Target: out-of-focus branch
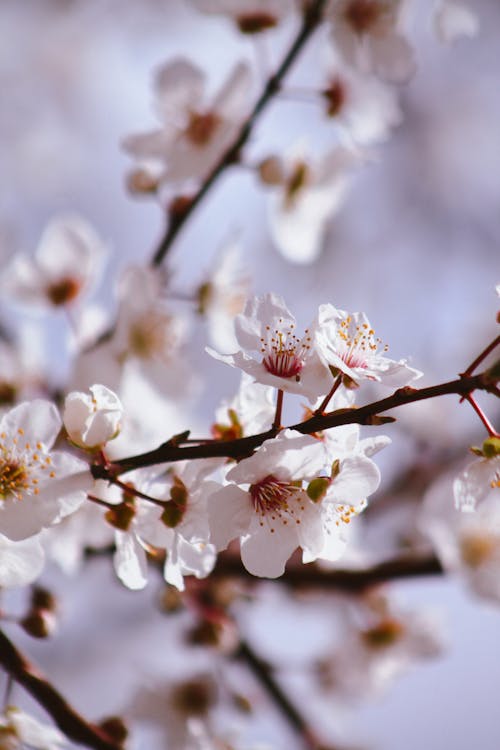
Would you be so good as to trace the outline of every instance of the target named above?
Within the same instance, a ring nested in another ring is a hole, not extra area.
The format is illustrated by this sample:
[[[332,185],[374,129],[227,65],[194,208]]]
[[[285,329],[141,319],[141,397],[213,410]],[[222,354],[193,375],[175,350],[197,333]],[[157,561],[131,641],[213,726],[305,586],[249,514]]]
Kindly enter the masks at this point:
[[[112,740],[101,728],[86,721],[27,659],[22,655],[4,633],[0,630],[0,663],[13,680],[23,686],[47,712],[65,735],[70,739],[77,743],[96,750],[123,750],[123,745]]]
[[[197,206],[226,169],[238,161],[242,149],[249,139],[261,114],[280,89],[282,81],[302,49],[321,21],[326,0],[313,0],[304,11],[303,21],[300,29],[275,73],[269,78],[260,96],[234,142],[225,152],[204,181],[196,193],[186,204],[184,210],[170,217],[168,227],[157,248],[152,260],[152,265],[158,265],[162,262],[180,231]]]
[[[314,564],[295,566],[289,564],[283,576],[277,579],[278,583],[295,588],[324,589],[357,593],[372,586],[395,580],[432,575],[438,575],[443,573],[443,569],[438,559],[434,556],[418,557],[408,555],[382,562],[369,568],[359,569],[329,569],[321,568]],[[243,577],[255,583],[259,581],[245,569],[239,558],[221,554],[211,577]]]
[[[456,380],[420,389],[408,387],[399,389],[389,397],[373,402],[361,407],[337,410],[323,415],[317,414],[303,422],[290,426],[291,429],[303,434],[311,434],[335,427],[348,424],[375,425],[383,423],[384,418],[378,418],[379,414],[407,404],[440,396],[454,394],[466,396],[476,390],[494,392],[494,387],[499,378],[486,372],[475,376],[461,377]],[[265,441],[276,436],[279,430],[275,428],[263,433],[238,439],[183,446],[170,440],[152,451],[116,461],[109,465],[96,464],[92,466],[93,477],[111,480],[118,475],[137,468],[188,459],[216,457],[225,457],[241,459],[250,455]]]
[[[294,730],[298,732],[307,750],[334,750],[332,746],[319,741],[315,734],[299,710],[275,679],[272,668],[268,663],[260,658],[247,641],[241,640],[235,656],[246,665],[266,691],[274,704]]]

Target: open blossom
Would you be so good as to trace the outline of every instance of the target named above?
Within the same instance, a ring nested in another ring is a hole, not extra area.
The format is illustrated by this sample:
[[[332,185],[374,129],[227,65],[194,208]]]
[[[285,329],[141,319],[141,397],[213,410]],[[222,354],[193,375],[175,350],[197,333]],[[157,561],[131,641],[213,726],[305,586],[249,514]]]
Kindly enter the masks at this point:
[[[232,19],[242,33],[249,34],[256,34],[276,27],[279,23],[294,7],[294,0],[192,0],[195,6],[204,13],[227,15]]]
[[[270,157],[261,164],[259,170],[260,178],[270,191],[268,209],[271,233],[279,251],[286,259],[299,264],[312,263],[320,254],[324,235],[329,220],[340,209],[347,190],[352,169],[361,163],[361,155],[356,151],[337,146],[319,158],[306,154],[304,148],[300,146],[295,148],[285,157]]]
[[[462,579],[473,592],[482,597],[495,601],[500,601],[500,508],[498,488],[491,488],[483,497],[475,512],[461,513],[453,506],[453,476],[445,475],[437,480],[426,493],[419,522],[420,529],[430,540],[444,568]]]
[[[76,510],[85,498],[85,490],[93,483],[88,465],[68,453],[51,451],[52,446],[62,426],[57,410],[52,403],[41,400],[23,403],[6,413],[0,421],[0,533],[15,541],[32,536]]]
[[[45,559],[44,552],[39,535],[18,541],[13,541],[0,534],[0,588],[6,588],[26,585],[34,581],[42,571]]]
[[[208,497],[210,538],[218,550],[225,548],[231,540],[240,537],[242,562],[251,574],[272,578],[282,575],[287,560],[297,547],[308,549],[313,556],[323,545],[323,532],[319,507],[310,500],[302,486],[302,481],[315,477],[323,469],[323,457],[319,444],[312,438],[285,430],[275,440],[266,441],[254,455],[242,461],[228,472],[226,479],[231,483]]]
[[[0,282],[1,289],[8,295],[25,304],[37,306],[42,309],[57,308],[75,303],[93,287],[98,278],[106,251],[104,244],[90,224],[77,215],[66,215],[54,219],[47,225],[33,258],[28,258],[23,255],[16,256],[2,274]]]
[[[212,427],[212,435],[218,439],[233,439],[258,433],[270,428],[273,422],[275,411],[275,391],[273,387],[254,382],[250,375],[243,371],[238,392],[231,401],[224,401],[216,411],[215,417],[216,421]]]
[[[346,610],[345,633],[342,638],[341,645],[322,666],[325,687],[329,688],[342,698],[353,699],[379,694],[399,676],[420,661],[438,656],[443,648],[443,636],[439,621],[433,613],[428,612],[402,609],[386,597],[378,595],[360,599],[360,606],[353,610]]]
[[[331,21],[331,34],[335,49],[349,65],[356,68],[363,73],[373,73],[381,78],[394,83],[400,83],[408,80],[415,73],[415,66],[413,50],[401,30],[404,9],[406,4],[405,0],[330,0],[326,17]]]
[[[453,490],[456,507],[463,511],[473,511],[489,494],[497,495],[497,499],[500,503],[500,455],[495,455],[491,457],[481,457],[470,463],[453,482]]]
[[[194,575],[199,578],[204,578],[211,572],[215,564],[216,556],[214,546],[208,543],[209,533],[207,506],[207,498],[217,485],[209,480],[209,476],[221,465],[221,459],[210,460],[179,463],[172,467],[166,478],[160,478],[148,484],[148,492],[166,503],[159,523],[154,523],[143,529],[143,537],[148,543],[166,550],[167,554],[164,569],[165,581],[184,591],[183,575]]]
[[[237,345],[234,332],[234,319],[243,309],[250,290],[250,281],[249,276],[242,266],[241,249],[238,242],[232,240],[221,249],[211,265],[210,274],[197,290],[198,313],[204,316],[207,320],[210,343],[218,349],[225,352],[234,350]]]
[[[363,379],[376,380],[391,388],[400,388],[420,377],[422,373],[408,366],[405,360],[395,361],[385,356],[387,348],[375,334],[365,314],[357,312],[348,313],[329,304],[320,305],[316,340],[319,354],[326,365],[342,373],[356,383]]]
[[[387,139],[392,129],[401,123],[402,114],[398,104],[397,92],[390,86],[372,76],[362,75],[334,58],[329,64],[328,75],[321,92],[325,105],[326,116],[359,145],[368,145],[382,142]]]
[[[479,30],[479,20],[473,11],[465,4],[451,0],[441,0],[435,11],[434,18],[434,25],[437,37],[441,41],[445,43],[451,43],[460,38],[465,37],[472,37],[476,36]]]
[[[331,377],[327,369],[322,364],[313,346],[314,338],[312,329],[306,329],[302,338],[297,337],[295,319],[286,306],[284,300],[278,296],[270,293],[262,297],[254,297],[248,300],[244,312],[237,316],[235,323],[235,334],[241,350],[231,355],[221,355],[208,348],[208,353],[231,366],[239,368],[253,377],[255,381],[289,392],[303,394],[312,401],[329,390],[331,383]]]
[[[179,58],[164,65],[157,71],[154,82],[156,111],[162,123],[161,129],[146,133],[127,137],[123,144],[126,151],[152,171],[160,182],[175,182],[195,178],[204,178],[234,139],[244,119],[248,105],[248,93],[251,83],[250,71],[247,65],[241,63],[236,66],[225,83],[211,102],[204,101],[205,73],[185,58]]]
[[[119,434],[123,413],[123,408],[119,399],[114,392],[102,385],[92,385],[90,389],[90,394],[79,392],[72,392],[66,395],[63,418],[64,425],[71,441],[75,444],[85,449],[95,449],[104,445]]]
[[[110,343],[110,347],[117,361],[123,365],[129,364],[138,369],[142,376],[161,392],[170,395],[187,393],[193,388],[194,376],[183,356],[182,348],[186,335],[186,319],[168,310],[162,297],[162,280],[158,271],[140,267],[131,267],[125,271],[120,281],[118,293],[120,305],[115,331]]]
[[[42,723],[24,711],[14,706],[7,706],[0,718],[0,749],[5,750],[21,750],[27,747],[37,750],[60,750],[68,745],[66,738],[58,729]]]

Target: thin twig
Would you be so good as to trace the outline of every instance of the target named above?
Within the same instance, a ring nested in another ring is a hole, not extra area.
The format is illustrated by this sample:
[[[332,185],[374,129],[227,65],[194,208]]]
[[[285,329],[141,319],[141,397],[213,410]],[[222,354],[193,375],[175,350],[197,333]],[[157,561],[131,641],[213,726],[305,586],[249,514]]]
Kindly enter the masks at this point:
[[[242,148],[248,141],[261,114],[279,91],[283,80],[302,49],[321,21],[323,10],[326,4],[326,0],[314,0],[304,13],[303,21],[300,29],[274,75],[270,76],[260,96],[232,145],[225,152],[201,185],[197,192],[189,201],[184,210],[171,218],[166,231],[157,248],[152,260],[152,265],[157,266],[162,262],[184,224],[211,188],[228,167],[238,162]]]
[[[96,750],[122,750],[123,746],[113,740],[99,727],[86,721],[27,659],[20,653],[4,633],[0,630],[0,663],[6,671],[18,684],[22,685],[47,712],[65,735],[75,742]]]
[[[500,334],[485,348],[467,368],[462,374],[463,377],[466,377],[473,373],[474,371],[483,361],[496,347],[500,345]]]
[[[247,641],[241,640],[235,656],[247,666],[264,688],[278,709],[294,730],[299,732],[306,748],[310,750],[318,750],[325,745],[319,741],[301,713],[275,679],[272,668],[256,654]]]

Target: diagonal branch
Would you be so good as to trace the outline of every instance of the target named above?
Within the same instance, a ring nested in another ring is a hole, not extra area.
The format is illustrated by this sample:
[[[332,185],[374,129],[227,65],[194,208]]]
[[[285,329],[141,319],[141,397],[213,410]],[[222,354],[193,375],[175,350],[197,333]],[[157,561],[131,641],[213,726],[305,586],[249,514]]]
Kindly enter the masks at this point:
[[[313,0],[304,12],[302,25],[276,72],[268,80],[263,91],[233,144],[228,148],[206,178],[197,192],[189,201],[183,211],[171,217],[168,227],[151,261],[152,265],[160,265],[183,226],[207,193],[229,166],[237,163],[242,148],[248,141],[261,114],[280,89],[283,80],[302,49],[321,21],[326,0]]]
[[[454,394],[466,396],[476,390],[494,391],[495,383],[498,379],[487,372],[475,376],[461,377],[456,380],[420,389],[408,387],[399,389],[390,396],[358,408],[342,409],[322,415],[317,414],[302,422],[289,427],[302,434],[311,434],[335,427],[348,424],[373,425],[383,423],[378,414],[407,404],[440,396]],[[214,457],[226,457],[236,459],[241,459],[250,455],[265,441],[276,436],[278,429],[272,428],[266,432],[251,436],[227,441],[221,440],[195,445],[182,446],[168,441],[152,451],[118,460],[107,466],[96,464],[91,467],[93,477],[111,480],[118,475],[137,468],[184,460]]]
[[[101,728],[86,721],[27,659],[20,653],[4,633],[0,630],[0,663],[12,679],[24,687],[47,712],[65,735],[75,742],[96,750],[122,750],[123,745],[112,740]]]

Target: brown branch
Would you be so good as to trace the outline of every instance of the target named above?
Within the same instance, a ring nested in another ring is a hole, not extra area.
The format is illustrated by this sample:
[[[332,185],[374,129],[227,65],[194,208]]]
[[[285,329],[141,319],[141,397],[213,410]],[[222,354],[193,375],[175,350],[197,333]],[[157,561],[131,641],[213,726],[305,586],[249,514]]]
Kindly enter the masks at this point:
[[[277,579],[278,583],[294,588],[339,590],[349,593],[359,593],[372,586],[396,580],[432,575],[438,575],[443,573],[443,569],[438,559],[432,556],[418,557],[408,555],[379,563],[370,568],[360,569],[329,569],[321,568],[313,563],[305,565],[295,566],[289,564],[283,576]],[[227,577],[244,578],[253,583],[257,583],[261,580],[250,574],[244,567],[240,559],[233,556],[221,554],[214,569],[210,575],[211,578],[222,578]]]
[[[320,750],[327,746],[318,740],[299,710],[274,678],[272,667],[258,656],[246,640],[241,640],[235,657],[244,663],[254,675],[258,681],[262,685],[273,702],[293,729],[299,733],[306,748],[310,750]]]
[[[342,409],[322,415],[318,414],[289,428],[303,434],[310,434],[347,424],[375,425],[383,422],[377,418],[379,414],[407,404],[440,396],[454,394],[464,396],[476,390],[493,391],[497,378],[493,378],[486,372],[475,376],[461,377],[456,380],[420,389],[408,387],[397,390],[390,396],[358,408]],[[276,436],[278,429],[271,429],[266,432],[251,436],[227,441],[221,440],[206,444],[181,446],[168,441],[152,451],[118,460],[108,466],[96,465],[92,466],[92,472],[95,478],[111,479],[118,475],[137,468],[189,459],[224,457],[239,459],[249,456],[265,441]]]
[[[47,680],[16,648],[4,633],[0,630],[0,663],[12,679],[24,687],[47,712],[65,735],[75,742],[96,750],[122,750],[123,746],[110,738],[101,728],[86,721]]]
[[[163,260],[183,226],[207,193],[227,168],[238,162],[241,150],[249,139],[261,114],[280,89],[282,81],[302,49],[321,21],[323,10],[326,4],[326,0],[313,0],[304,12],[303,22],[300,29],[277,70],[268,80],[261,95],[257,101],[234,142],[225,152],[209,174],[195,195],[189,200],[184,210],[171,217],[167,230],[160,242],[152,260],[152,265],[159,265]]]

